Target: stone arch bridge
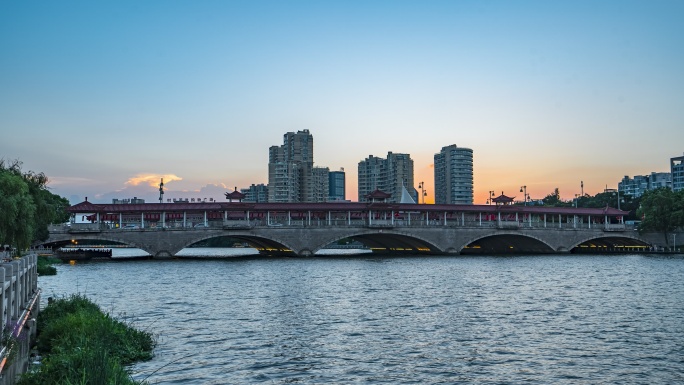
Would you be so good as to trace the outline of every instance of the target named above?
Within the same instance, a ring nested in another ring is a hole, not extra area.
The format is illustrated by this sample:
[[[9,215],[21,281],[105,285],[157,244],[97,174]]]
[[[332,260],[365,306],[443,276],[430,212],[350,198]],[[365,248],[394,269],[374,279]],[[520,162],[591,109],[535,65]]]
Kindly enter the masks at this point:
[[[49,239],[43,244],[55,247],[83,240],[111,241],[139,248],[158,258],[174,256],[184,248],[201,241],[218,237],[228,237],[247,243],[266,255],[310,256],[332,243],[348,239],[358,241],[377,253],[400,254],[464,254],[547,253],[619,251],[636,251],[664,245],[664,239],[655,235],[641,235],[623,221],[626,212],[611,208],[602,209],[474,205],[433,205],[372,203],[325,203],[293,204],[228,202],[224,203],[93,204],[87,201],[69,208],[74,220],[69,224],[51,228]],[[87,223],[76,223],[79,218]]]
[[[376,253],[387,254],[434,254],[438,255],[530,253],[562,253],[574,251],[585,251],[589,252],[643,250],[653,243],[651,238],[640,236],[635,230],[613,231],[609,232],[592,229],[538,229],[532,228],[510,229],[482,228],[448,228],[440,227],[418,228],[370,228],[366,227],[316,228],[257,227],[249,229],[196,228],[184,229],[136,229],[130,230],[108,229],[97,231],[53,229],[44,244],[55,246],[71,244],[75,241],[92,240],[110,241],[141,249],[158,258],[173,256],[184,248],[201,241],[218,237],[228,237],[247,243],[265,255],[283,255],[310,256],[332,243],[345,239],[352,239],[364,244]]]

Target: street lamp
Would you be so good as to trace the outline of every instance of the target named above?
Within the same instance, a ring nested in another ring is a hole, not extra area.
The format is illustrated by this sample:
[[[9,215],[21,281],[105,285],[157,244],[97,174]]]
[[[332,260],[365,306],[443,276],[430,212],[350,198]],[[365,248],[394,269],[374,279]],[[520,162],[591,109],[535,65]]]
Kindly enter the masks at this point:
[[[620,209],[620,204],[619,185],[618,183],[617,194],[617,207],[619,211]]]
[[[493,201],[494,195],[494,191],[489,191],[489,195],[488,204],[492,205],[491,204]]]
[[[526,206],[527,198],[526,188],[527,186],[525,185],[523,187],[522,185],[519,191],[525,193],[523,194],[524,200],[524,206]]]
[[[421,191],[421,195],[423,198],[423,204],[425,199],[426,193],[424,189],[424,182],[421,181],[418,186]],[[419,196],[419,202],[417,203],[420,203],[420,198]]]
[[[580,196],[580,194],[575,194],[575,208],[579,207],[578,206],[578,199]]]

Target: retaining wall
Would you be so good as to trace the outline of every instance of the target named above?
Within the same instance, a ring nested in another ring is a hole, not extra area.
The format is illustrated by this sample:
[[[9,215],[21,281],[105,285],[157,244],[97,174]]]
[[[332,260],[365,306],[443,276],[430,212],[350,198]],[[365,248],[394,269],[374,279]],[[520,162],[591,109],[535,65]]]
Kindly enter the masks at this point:
[[[39,312],[40,294],[37,282],[37,255],[32,254],[0,264],[0,320],[2,324],[2,341],[8,343],[0,345],[0,385],[11,385],[15,383],[19,375],[27,370],[30,357],[30,348],[35,339],[37,330],[36,325],[36,318]]]

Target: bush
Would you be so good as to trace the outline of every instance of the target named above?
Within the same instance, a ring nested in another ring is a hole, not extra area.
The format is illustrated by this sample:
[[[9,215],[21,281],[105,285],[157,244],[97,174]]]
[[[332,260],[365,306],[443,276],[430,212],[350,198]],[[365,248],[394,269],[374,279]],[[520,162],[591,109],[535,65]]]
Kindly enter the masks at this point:
[[[58,258],[51,258],[43,256],[38,256],[37,265],[37,271],[39,276],[54,275],[58,274],[56,268],[52,265],[56,263],[62,263]]]
[[[38,316],[38,337],[37,346],[39,351],[43,356],[42,364],[37,371],[28,373],[21,377],[19,384],[137,384],[130,377],[124,366],[138,360],[149,360],[155,343],[151,333],[140,331],[102,312],[97,305],[81,295],[73,295],[68,299],[59,299],[52,301]]]

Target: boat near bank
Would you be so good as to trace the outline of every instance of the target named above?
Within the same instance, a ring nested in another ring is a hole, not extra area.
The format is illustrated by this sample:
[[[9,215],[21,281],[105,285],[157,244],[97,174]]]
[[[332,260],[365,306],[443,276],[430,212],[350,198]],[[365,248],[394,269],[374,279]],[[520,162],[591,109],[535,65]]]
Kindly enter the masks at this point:
[[[61,248],[56,251],[55,256],[60,259],[64,262],[75,261],[86,261],[94,259],[108,259],[112,257],[112,249],[100,249],[66,248]]]

